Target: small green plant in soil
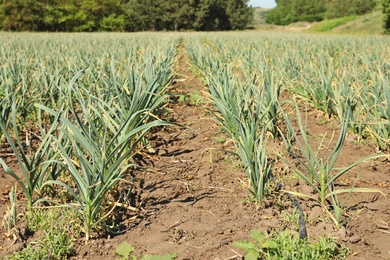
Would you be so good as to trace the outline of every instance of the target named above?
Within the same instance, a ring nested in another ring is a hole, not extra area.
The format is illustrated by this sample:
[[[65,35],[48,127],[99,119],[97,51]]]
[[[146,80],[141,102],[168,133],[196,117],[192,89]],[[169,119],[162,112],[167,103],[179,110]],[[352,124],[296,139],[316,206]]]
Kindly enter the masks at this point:
[[[289,230],[282,232],[277,232],[270,234],[264,234],[255,229],[251,231],[250,235],[254,241],[243,240],[234,242],[233,246],[237,248],[245,250],[245,260],[270,259],[278,259],[295,260],[300,259],[304,260],[315,259],[346,259],[349,251],[345,246],[337,244],[333,238],[329,238],[319,237],[316,242],[308,242],[310,241],[300,239],[296,236],[291,235]]]
[[[282,222],[286,227],[294,228],[294,230],[300,229],[299,228],[299,215],[295,208],[294,208],[292,212],[290,212],[286,211],[283,215]]]
[[[124,242],[119,245],[116,248],[114,252],[117,256],[116,260],[126,260],[130,259],[132,260],[136,260],[139,259],[135,256],[130,254],[134,253],[135,247],[130,244],[126,242]],[[141,260],[174,260],[177,258],[177,254],[173,253],[167,253],[169,254],[163,256],[155,255],[156,256],[150,255],[142,255],[140,259]]]
[[[18,220],[18,223],[26,223],[26,231],[24,236],[31,236],[30,242],[20,251],[6,257],[6,259],[68,259],[68,257],[72,252],[72,248],[76,239],[80,237],[79,230],[80,224],[79,220],[74,211],[66,208],[54,208],[42,209],[32,208],[22,217],[24,218]]]
[[[188,92],[188,96],[184,95],[179,95],[178,101],[181,102],[187,102],[189,105],[194,106],[198,105],[202,105],[205,103],[205,99],[199,91]]]
[[[383,157],[383,154],[375,154],[361,159],[343,168],[336,168],[335,165],[347,135],[348,125],[350,119],[352,115],[353,109],[351,102],[348,102],[348,107],[341,122],[341,128],[338,140],[331,150],[333,135],[327,146],[325,143],[326,134],[322,137],[316,149],[314,149],[306,129],[297,104],[295,104],[296,108],[296,112],[301,138],[298,138],[298,133],[293,127],[285,112],[284,115],[287,126],[293,134],[296,141],[297,147],[299,147],[298,151],[290,150],[292,157],[299,163],[295,165],[282,156],[278,156],[290,166],[292,170],[310,186],[314,189],[316,194],[319,198],[311,195],[297,192],[285,191],[289,193],[301,197],[305,197],[318,202],[325,212],[326,211],[338,229],[348,221],[349,217],[344,218],[347,209],[345,205],[352,193],[363,192],[372,192],[384,194],[379,190],[371,188],[361,188],[355,187],[358,177],[355,180],[354,184],[350,187],[344,189],[340,188],[336,188],[338,179],[353,168],[362,163],[376,158]],[[338,201],[340,193],[346,195],[342,201]],[[293,147],[289,143],[286,147]],[[321,154],[323,146],[325,151]],[[301,151],[302,156],[298,155]],[[288,138],[284,138],[285,142]]]
[[[16,213],[16,201],[17,197],[16,184],[15,187],[12,187],[9,193],[10,205],[7,212],[5,212],[4,217],[2,223],[2,227],[4,230],[5,237],[9,239],[13,236],[15,236],[14,233],[14,229],[16,225],[17,214]]]
[[[195,92],[191,92],[189,98],[189,104],[194,106],[199,105],[203,105],[205,103],[205,99],[199,91],[193,91]]]

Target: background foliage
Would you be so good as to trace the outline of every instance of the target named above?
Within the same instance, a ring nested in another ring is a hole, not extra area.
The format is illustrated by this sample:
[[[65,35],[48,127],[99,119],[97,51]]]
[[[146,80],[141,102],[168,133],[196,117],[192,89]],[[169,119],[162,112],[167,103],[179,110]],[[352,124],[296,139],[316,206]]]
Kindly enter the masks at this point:
[[[108,31],[183,30],[211,31],[216,30],[244,30],[253,18],[253,8],[247,6],[248,0],[124,0],[120,1],[112,0],[0,0],[0,29],[8,31],[62,31],[66,32],[91,31]]]
[[[317,1],[307,0],[276,0],[277,5],[274,9],[270,10],[267,16],[267,22],[270,23],[280,25],[285,25],[296,22],[302,21],[306,21],[310,22],[355,15],[361,15],[374,10],[381,3],[377,0],[321,0]]]
[[[390,34],[390,0],[382,0],[383,9],[384,17],[384,21],[383,25],[384,31],[385,33]]]

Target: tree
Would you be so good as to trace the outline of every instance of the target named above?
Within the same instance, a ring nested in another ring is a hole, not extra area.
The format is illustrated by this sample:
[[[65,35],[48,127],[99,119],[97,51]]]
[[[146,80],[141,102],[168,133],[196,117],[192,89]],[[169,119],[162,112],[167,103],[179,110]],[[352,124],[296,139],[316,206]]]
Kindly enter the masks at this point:
[[[296,17],[295,22],[300,21],[307,21],[309,22],[320,21],[324,19],[324,15],[326,8],[325,9],[325,4],[323,1],[301,0],[293,0],[292,5],[292,12],[294,13],[295,19]]]
[[[292,12],[293,8],[293,1],[291,0],[275,0],[277,6],[268,12],[266,19],[266,22],[269,23],[279,25],[286,25],[292,23],[296,21],[295,14],[296,13]]]
[[[119,29],[125,28],[125,24],[122,24],[126,21],[123,18],[124,12],[120,3],[116,0],[81,0],[78,10],[75,16],[78,22],[77,26],[74,27],[73,31],[96,31],[107,30],[111,31]],[[101,24],[103,20],[104,24]]]
[[[227,5],[226,10],[227,16],[228,14],[231,29],[236,30],[242,30],[247,28],[248,24],[252,21],[253,21],[254,15],[254,9],[250,7],[248,7],[248,0],[239,0],[237,1],[233,0],[229,0],[231,1],[226,1]]]
[[[52,4],[45,6],[44,22],[45,28],[42,30],[51,31],[61,31],[66,32],[73,31],[73,28],[77,26],[78,22],[75,15],[79,9],[77,5],[77,0],[70,0],[66,1],[56,0]]]
[[[128,29],[131,31],[145,31],[150,30],[155,31],[163,29],[163,25],[162,21],[163,13],[161,9],[161,0],[129,0],[126,4],[124,9],[129,20],[129,25]]]
[[[42,14],[44,11],[44,3],[33,0],[4,0],[1,5],[2,14],[3,20],[2,26],[3,30],[22,31],[29,31],[40,30],[43,26],[43,19]]]
[[[193,23],[196,18],[195,13],[198,6],[198,0],[190,0],[186,1],[178,0],[170,0],[168,1],[163,1],[161,4],[161,9],[163,10],[163,14],[162,18],[164,25],[164,30],[173,30],[177,31],[183,29],[193,29]]]
[[[383,25],[384,31],[386,34],[390,34],[390,0],[382,0],[383,11],[384,17],[384,21]]]
[[[375,6],[376,5],[375,0],[331,0],[327,2],[326,6],[326,10],[325,17],[328,19],[338,18],[347,16],[356,15],[362,15],[369,12],[373,10]]]
[[[248,0],[121,0],[5,0],[0,0],[0,25],[2,30],[24,31],[28,30],[33,31],[143,31],[150,30],[154,31],[163,30],[200,30],[205,31],[239,29],[245,29],[253,18],[253,10],[247,4]]]
[[[229,19],[226,13],[225,5],[223,0],[200,0],[197,8],[195,13],[196,17],[195,21],[193,25],[195,30],[202,31],[207,31],[226,30],[230,29],[230,24]]]
[[[280,25],[286,25],[294,22],[303,21],[307,21],[311,22],[316,21],[320,21],[325,18],[330,19],[353,15],[361,15],[370,12],[375,8],[377,0],[320,0],[316,1],[310,0],[276,0],[277,7],[269,11],[266,18],[266,22],[268,23]]]

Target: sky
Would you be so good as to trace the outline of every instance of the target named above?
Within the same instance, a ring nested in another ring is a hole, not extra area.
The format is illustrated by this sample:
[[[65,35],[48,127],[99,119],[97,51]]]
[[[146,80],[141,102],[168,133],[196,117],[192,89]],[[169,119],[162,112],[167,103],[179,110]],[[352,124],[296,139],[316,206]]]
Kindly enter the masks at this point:
[[[256,7],[271,8],[275,7],[276,5],[275,0],[250,0],[249,3],[249,5]]]

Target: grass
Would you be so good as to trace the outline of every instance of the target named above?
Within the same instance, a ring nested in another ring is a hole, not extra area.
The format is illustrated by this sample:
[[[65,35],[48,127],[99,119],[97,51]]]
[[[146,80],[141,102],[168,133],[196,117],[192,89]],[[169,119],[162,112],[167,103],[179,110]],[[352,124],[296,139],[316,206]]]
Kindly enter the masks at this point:
[[[312,32],[330,32],[340,34],[368,35],[379,35],[383,33],[383,27],[382,29],[383,19],[383,13],[380,11],[376,11],[360,16],[350,16],[341,18],[325,20],[314,25],[310,27],[307,31]]]
[[[328,32],[337,27],[347,24],[347,23],[356,19],[356,16],[349,16],[345,17],[334,19],[325,20],[318,23],[312,26],[308,31],[313,32]]]
[[[27,225],[27,229],[29,232],[34,234],[33,239],[20,251],[7,256],[6,259],[10,259],[14,260],[19,259],[67,259],[72,253],[72,248],[75,242],[80,236],[79,228],[81,224],[78,219],[74,211],[68,209],[49,208],[45,209],[33,209],[25,213],[25,216],[18,220],[20,222],[25,222]]]
[[[353,20],[343,25],[338,26],[338,27],[333,29],[332,32],[337,33],[347,34],[366,35],[380,35],[383,31],[382,27],[383,19],[383,13],[380,11],[376,11],[362,16],[357,17]]]
[[[303,240],[291,234],[289,230],[282,232],[274,232],[270,234],[264,234],[257,230],[252,230],[250,233],[251,237],[254,241],[243,240],[234,242],[233,246],[245,251],[245,260],[270,259],[304,260],[331,259],[346,259],[349,252],[346,247],[338,245],[333,238],[318,237],[317,242],[310,242],[306,240]]]

